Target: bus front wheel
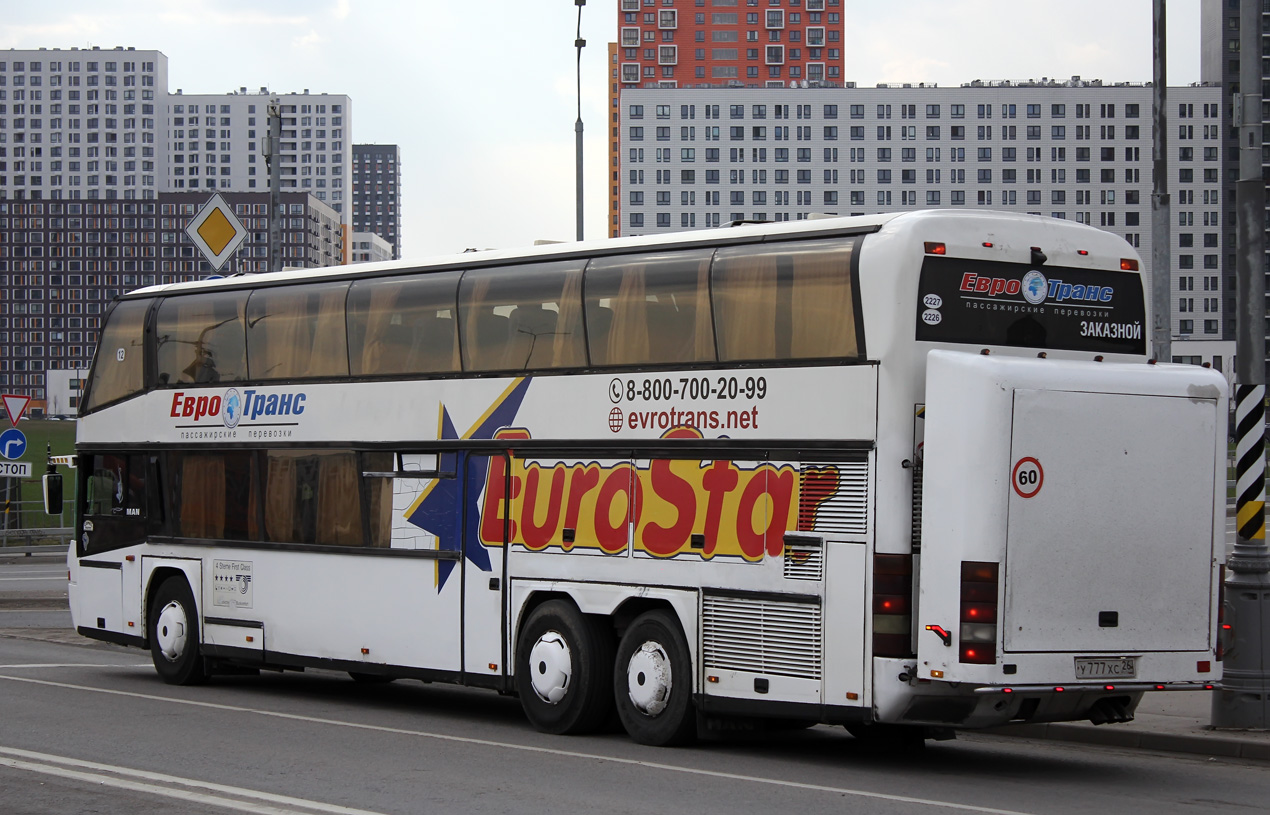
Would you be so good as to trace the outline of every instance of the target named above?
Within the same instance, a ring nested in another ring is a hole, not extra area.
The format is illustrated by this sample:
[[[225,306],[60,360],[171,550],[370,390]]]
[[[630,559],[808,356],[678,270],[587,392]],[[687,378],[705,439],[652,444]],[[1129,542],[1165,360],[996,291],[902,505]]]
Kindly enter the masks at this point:
[[[652,611],[637,618],[624,634],[618,648],[614,684],[614,694],[620,719],[629,736],[638,743],[657,746],[666,746],[686,743],[695,737],[696,720],[691,702],[692,672],[686,642],[675,619],[664,611]]]
[[[612,709],[611,688],[613,664],[613,646],[611,634],[591,617],[581,614],[571,602],[551,599],[533,611],[522,629],[517,645],[516,674],[517,690],[526,716],[538,731],[554,734],[574,734],[594,731],[606,722]]]
[[[203,657],[200,653],[200,642],[197,612],[193,596],[185,579],[180,577],[170,577],[159,586],[151,606],[149,638],[153,662],[159,676],[168,684],[185,685],[199,684],[207,679]]]

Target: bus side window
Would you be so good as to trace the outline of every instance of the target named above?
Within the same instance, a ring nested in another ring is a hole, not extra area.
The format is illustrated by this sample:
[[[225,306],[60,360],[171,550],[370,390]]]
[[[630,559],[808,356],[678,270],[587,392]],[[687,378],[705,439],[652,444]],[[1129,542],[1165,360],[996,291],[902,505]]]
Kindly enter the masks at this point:
[[[349,375],[344,305],[349,283],[324,283],[313,285],[261,289],[252,293],[247,304],[247,344],[250,379],[267,380],[314,377],[343,377]]]
[[[347,311],[351,371],[354,376],[448,373],[459,370],[457,322],[454,318],[459,272],[376,279],[354,283],[349,293]]]
[[[357,455],[351,451],[296,450],[270,450],[267,454],[267,469],[264,500],[266,539],[275,542],[351,546],[364,546]]]
[[[781,245],[730,247],[718,250],[712,271],[714,308],[720,361],[803,359],[855,357],[859,355],[851,278],[851,263],[856,241],[849,238]]]
[[[712,251],[697,251],[593,259],[586,271],[586,310],[591,364],[612,365],[711,362],[715,360],[713,328],[708,297],[708,280]]]
[[[83,413],[88,413],[104,405],[141,392],[144,386],[143,345],[146,315],[152,300],[128,300],[119,302],[107,317],[89,378]]]
[[[365,452],[360,454],[362,478],[366,493],[367,520],[369,537],[367,541],[368,546],[376,548],[387,548],[391,546],[395,490],[393,473],[397,470],[396,454],[386,452]]]
[[[581,282],[583,264],[578,260],[510,267],[469,270],[464,273],[459,290],[459,312],[464,370],[477,371],[510,370],[514,371],[582,367],[587,361],[582,322]]]
[[[244,540],[259,540],[258,477],[254,454],[248,451],[199,452],[169,455],[173,475],[174,520],[173,533],[181,537],[211,539]]]
[[[156,323],[156,337],[158,384],[201,384],[242,381],[247,377],[246,341],[244,316],[247,292],[227,292],[168,298],[159,307]]]

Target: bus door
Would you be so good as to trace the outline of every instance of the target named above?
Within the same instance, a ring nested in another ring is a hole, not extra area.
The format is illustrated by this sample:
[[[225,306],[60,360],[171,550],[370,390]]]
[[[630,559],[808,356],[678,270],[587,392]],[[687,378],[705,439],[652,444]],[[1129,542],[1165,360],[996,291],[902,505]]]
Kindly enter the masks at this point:
[[[481,455],[463,453],[458,455],[461,499],[460,509],[462,558],[456,565],[456,572],[461,570],[462,604],[462,669],[468,680],[473,675],[508,677],[512,671],[507,664],[504,599],[506,586],[507,540],[511,524],[511,498],[509,458],[507,454]]]
[[[84,498],[78,553],[92,569],[80,571],[81,595],[86,596],[109,596],[109,600],[103,607],[120,609],[117,615],[108,614],[82,623],[100,629],[131,633],[125,630],[127,621],[140,623],[140,579],[137,560],[109,554],[116,550],[144,543],[147,534],[162,525],[162,505],[158,493],[152,486],[158,484],[156,455],[134,454],[93,454],[85,457],[84,482],[81,487]],[[90,600],[87,605],[95,608],[101,605]]]

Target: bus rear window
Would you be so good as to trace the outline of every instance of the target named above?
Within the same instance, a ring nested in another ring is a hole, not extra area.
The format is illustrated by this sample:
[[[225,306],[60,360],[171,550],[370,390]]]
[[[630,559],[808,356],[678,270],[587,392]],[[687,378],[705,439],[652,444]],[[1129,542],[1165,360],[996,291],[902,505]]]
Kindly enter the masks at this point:
[[[1145,305],[1140,275],[1117,271],[1044,266],[1038,269],[1023,264],[927,256],[921,271],[915,338],[922,341],[1141,355],[1146,353]]]
[[[146,300],[127,300],[118,303],[108,318],[102,333],[90,378],[84,412],[88,412],[142,391],[144,386],[143,341],[146,313],[152,301]]]

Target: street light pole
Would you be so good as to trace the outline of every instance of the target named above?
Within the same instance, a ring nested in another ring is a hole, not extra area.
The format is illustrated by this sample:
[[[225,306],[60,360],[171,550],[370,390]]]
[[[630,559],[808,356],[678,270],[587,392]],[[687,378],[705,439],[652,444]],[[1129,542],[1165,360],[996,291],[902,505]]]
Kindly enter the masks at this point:
[[[1152,334],[1153,357],[1160,362],[1172,362],[1171,340],[1170,201],[1167,182],[1166,71],[1166,13],[1165,0],[1153,0],[1153,115],[1152,120],[1153,140],[1152,246],[1151,250],[1152,304],[1153,319]]]
[[[575,40],[575,46],[577,53],[577,118],[575,122],[576,157],[576,239],[581,242],[584,236],[583,199],[583,124],[581,116],[581,60],[582,48],[586,45],[586,41],[581,36],[581,25],[582,9],[587,0],[573,0],[578,8],[578,17],[577,34]]]
[[[1241,0],[1239,89],[1234,98],[1235,123],[1239,137],[1240,174],[1236,189],[1236,301],[1237,305],[1236,386],[1236,542],[1227,563],[1228,574],[1225,584],[1223,639],[1227,648],[1224,658],[1222,689],[1212,697],[1212,723],[1214,727],[1270,729],[1270,554],[1265,541],[1264,483],[1265,479],[1265,317],[1264,234],[1265,184],[1262,173],[1262,2]]]

